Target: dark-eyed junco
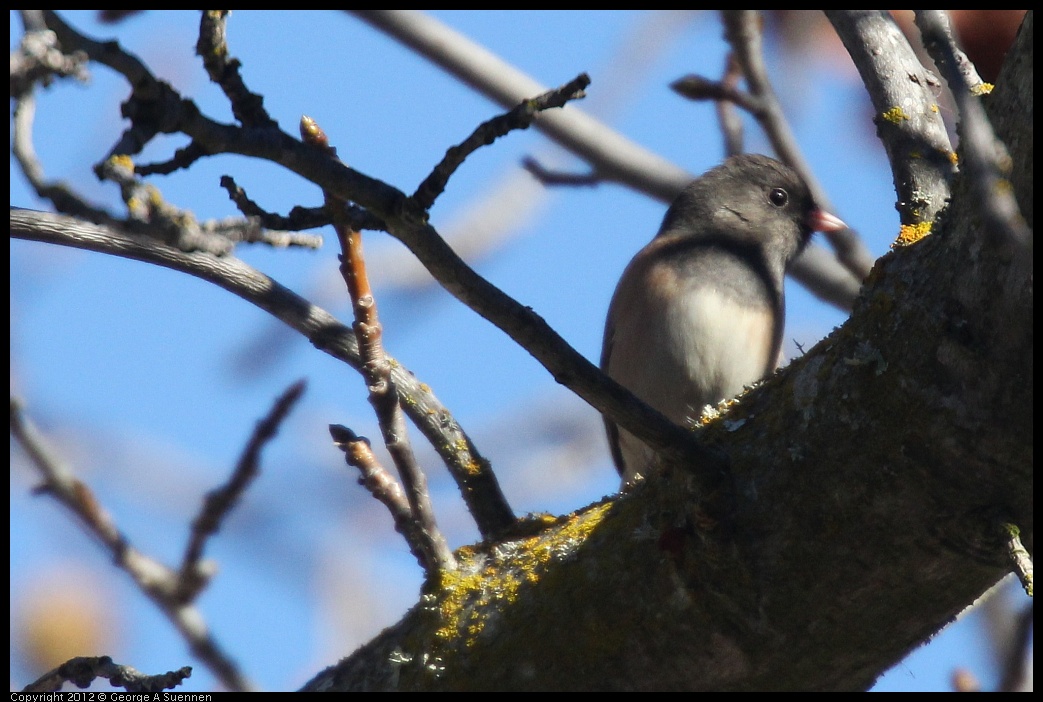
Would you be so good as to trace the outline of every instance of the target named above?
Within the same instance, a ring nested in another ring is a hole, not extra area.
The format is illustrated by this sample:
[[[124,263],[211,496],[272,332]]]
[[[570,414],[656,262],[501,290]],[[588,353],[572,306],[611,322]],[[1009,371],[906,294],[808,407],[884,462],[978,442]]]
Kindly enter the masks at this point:
[[[747,154],[731,157],[688,185],[669,208],[656,237],[631,260],[616,288],[607,316],[601,366],[611,377],[679,425],[699,417],[703,407],[732,397],[776,369],[784,326],[784,278],[787,267],[805,246],[813,231],[832,231],[845,227],[842,221],[816,207],[804,182],[794,170],[767,156]],[[629,433],[606,420],[613,459],[625,483],[648,470],[653,455],[650,449]]]

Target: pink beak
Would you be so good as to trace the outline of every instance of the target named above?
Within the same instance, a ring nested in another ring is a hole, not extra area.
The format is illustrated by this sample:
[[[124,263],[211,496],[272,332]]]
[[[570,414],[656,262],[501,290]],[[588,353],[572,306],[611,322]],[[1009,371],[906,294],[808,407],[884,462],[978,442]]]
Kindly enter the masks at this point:
[[[837,217],[816,207],[809,215],[807,222],[813,231],[826,232],[833,232],[842,230],[847,228],[847,225]]]

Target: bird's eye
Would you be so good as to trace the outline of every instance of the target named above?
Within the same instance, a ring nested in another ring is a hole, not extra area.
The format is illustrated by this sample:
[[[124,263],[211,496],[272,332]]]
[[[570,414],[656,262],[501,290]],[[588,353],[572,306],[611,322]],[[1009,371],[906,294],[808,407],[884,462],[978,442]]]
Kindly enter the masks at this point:
[[[771,203],[777,207],[782,207],[787,204],[789,197],[787,191],[781,188],[773,188],[769,194],[769,199]]]

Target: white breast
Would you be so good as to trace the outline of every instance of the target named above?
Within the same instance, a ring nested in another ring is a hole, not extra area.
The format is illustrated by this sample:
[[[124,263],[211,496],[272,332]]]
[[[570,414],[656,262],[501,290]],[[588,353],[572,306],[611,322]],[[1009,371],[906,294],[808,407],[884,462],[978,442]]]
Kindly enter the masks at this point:
[[[675,422],[683,426],[698,418],[704,406],[738,395],[745,386],[760,380],[774,365],[776,359],[771,358],[775,335],[773,315],[769,310],[749,308],[710,288],[689,288],[680,296],[667,293],[680,282],[667,267],[657,267],[649,277],[658,277],[657,285],[643,285],[639,294],[626,296],[629,302],[616,311],[611,351],[606,368],[609,375]],[[628,479],[636,472],[642,472],[652,456],[650,450],[631,435],[620,430],[620,445]]]

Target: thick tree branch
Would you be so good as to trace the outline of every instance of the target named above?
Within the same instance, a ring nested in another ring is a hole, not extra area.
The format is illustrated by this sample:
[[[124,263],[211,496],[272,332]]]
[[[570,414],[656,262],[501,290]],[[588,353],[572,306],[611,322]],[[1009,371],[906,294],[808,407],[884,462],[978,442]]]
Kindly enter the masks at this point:
[[[1032,465],[1033,343],[1032,260],[1028,255],[1010,257],[983,235],[981,205],[960,176],[938,232],[881,260],[849,322],[700,433],[703,440],[728,452],[731,462],[718,491],[708,494],[692,475],[699,467],[671,458],[664,474],[628,495],[553,521],[537,535],[461,552],[461,571],[472,579],[431,584],[420,605],[362,649],[314,678],[304,689],[560,689],[853,690],[866,688],[885,670],[942,627],[1011,569],[997,523],[1017,524],[1028,553],[1033,549]],[[1025,69],[1005,71],[990,105],[1003,141],[1021,143],[1032,126],[1014,105],[1032,99],[1031,36],[1022,34],[1007,64]],[[1015,150],[1011,180],[1019,203],[1032,202],[1032,150]]]

